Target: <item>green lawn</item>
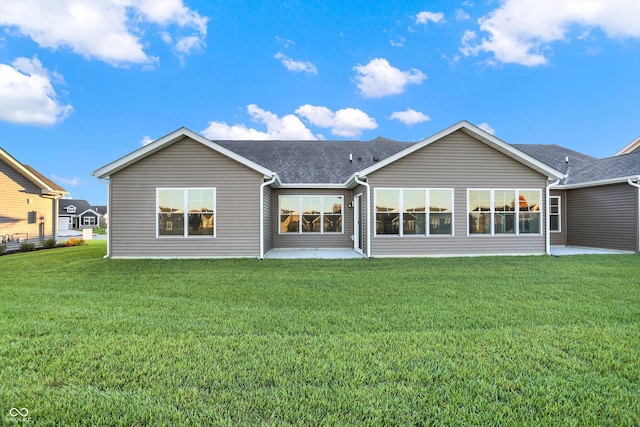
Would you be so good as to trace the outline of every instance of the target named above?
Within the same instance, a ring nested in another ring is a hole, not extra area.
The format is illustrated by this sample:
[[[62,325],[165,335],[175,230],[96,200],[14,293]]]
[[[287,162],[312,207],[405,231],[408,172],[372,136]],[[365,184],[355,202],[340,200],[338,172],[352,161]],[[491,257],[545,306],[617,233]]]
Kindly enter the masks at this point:
[[[10,417],[11,408],[28,408],[31,425],[112,425],[141,426],[172,425],[393,425],[640,425],[640,255],[617,255],[556,257],[498,257],[427,259],[324,260],[104,260],[105,242],[91,241],[90,245],[0,256],[0,424],[25,425],[21,417]]]

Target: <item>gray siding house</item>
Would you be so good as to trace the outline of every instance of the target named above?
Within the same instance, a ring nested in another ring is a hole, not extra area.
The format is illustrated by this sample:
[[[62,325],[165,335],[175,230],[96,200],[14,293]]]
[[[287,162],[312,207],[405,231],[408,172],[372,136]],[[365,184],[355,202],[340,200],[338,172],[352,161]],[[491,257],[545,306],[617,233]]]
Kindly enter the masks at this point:
[[[57,210],[58,200],[67,193],[64,189],[45,177],[33,168],[18,161],[0,147],[0,244],[8,250],[17,248],[21,242],[28,242],[40,245],[47,238],[57,238],[56,230]]]
[[[271,250],[289,248],[350,248],[368,257],[547,254],[552,244],[614,247],[598,239],[593,218],[579,219],[580,203],[590,203],[592,214],[596,208],[592,201],[580,202],[581,190],[612,186],[621,188],[601,198],[625,198],[624,218],[615,225],[632,238],[626,246],[638,252],[638,170],[634,177],[630,165],[620,178],[589,186],[583,177],[572,182],[572,170],[565,161],[565,149],[554,146],[512,146],[464,120],[418,143],[409,143],[380,138],[368,141],[211,141],[183,127],[93,172],[95,177],[108,180],[109,227],[108,255],[114,258],[166,258],[265,257]],[[585,164],[598,160],[573,152],[572,156]],[[625,153],[612,166],[624,163]],[[605,199],[602,209],[613,209]],[[577,209],[571,208],[574,197]]]

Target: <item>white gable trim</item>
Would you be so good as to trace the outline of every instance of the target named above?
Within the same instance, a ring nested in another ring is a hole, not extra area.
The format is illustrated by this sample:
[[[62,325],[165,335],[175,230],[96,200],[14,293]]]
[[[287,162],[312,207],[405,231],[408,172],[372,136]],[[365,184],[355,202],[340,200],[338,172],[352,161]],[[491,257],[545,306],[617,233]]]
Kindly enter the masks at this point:
[[[640,137],[639,137],[633,141],[628,145],[615,154],[615,156],[623,155],[624,154],[628,154],[632,152],[636,149],[640,148]]]
[[[202,144],[221,154],[234,160],[266,176],[272,177],[275,173],[264,167],[217,144],[186,128],[183,127],[165,136],[154,141],[127,155],[92,172],[93,176],[103,179],[109,179],[110,175],[129,166],[138,161],[186,137]]]
[[[472,124],[466,121],[460,121],[452,126],[433,135],[357,173],[354,176],[364,177],[388,165],[449,135],[459,130],[463,131],[470,136],[504,154],[546,176],[551,179],[560,179],[566,176],[562,173],[552,168],[519,150]],[[347,181],[352,181],[353,177]]]
[[[34,184],[40,188],[42,194],[48,194],[52,193],[61,194],[65,194],[66,192],[55,190],[48,185],[47,183],[43,181],[25,167],[8,153],[1,148],[0,149],[0,158],[2,159],[19,173]]]

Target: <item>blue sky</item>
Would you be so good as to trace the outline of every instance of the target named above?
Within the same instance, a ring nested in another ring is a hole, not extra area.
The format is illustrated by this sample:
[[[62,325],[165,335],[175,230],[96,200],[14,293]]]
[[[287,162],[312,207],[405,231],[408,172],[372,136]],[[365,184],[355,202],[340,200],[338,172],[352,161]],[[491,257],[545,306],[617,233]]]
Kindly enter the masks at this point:
[[[97,204],[106,204],[106,186],[90,175],[92,171],[183,126],[212,139],[298,139],[369,140],[379,136],[406,141],[419,141],[463,119],[482,127],[509,143],[540,143],[561,145],[597,157],[609,157],[640,135],[640,2],[632,0],[488,1],[304,1],[86,0],[1,0],[0,5],[0,145],[20,161],[30,165],[68,190],[71,197]]]

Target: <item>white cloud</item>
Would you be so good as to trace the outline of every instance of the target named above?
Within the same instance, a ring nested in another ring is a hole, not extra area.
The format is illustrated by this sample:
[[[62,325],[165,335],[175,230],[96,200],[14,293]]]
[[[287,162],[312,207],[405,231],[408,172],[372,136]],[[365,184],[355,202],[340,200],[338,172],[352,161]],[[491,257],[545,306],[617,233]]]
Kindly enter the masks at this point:
[[[75,176],[71,178],[64,178],[60,177],[55,174],[52,174],[52,177],[53,181],[57,183],[67,187],[71,186],[71,187],[79,185],[80,181],[79,178],[75,177]]]
[[[63,120],[74,110],[70,104],[65,105],[60,101],[51,81],[52,77],[59,82],[63,82],[62,76],[56,73],[50,73],[43,66],[36,56],[32,59],[21,57],[13,61],[11,65],[5,64],[0,64],[0,120],[18,124],[39,125],[52,125]]]
[[[395,112],[391,114],[390,119],[394,120],[398,120],[406,125],[412,125],[430,120],[429,116],[422,113],[409,108],[405,111],[399,112]]]
[[[317,69],[313,63],[306,61],[296,61],[288,57],[282,53],[278,53],[273,57],[281,61],[280,62],[290,71],[295,72],[305,72],[313,74],[317,74]]]
[[[207,128],[201,132],[205,137],[210,139],[229,140],[314,140],[318,139],[301,121],[299,118],[292,114],[286,115],[281,118],[275,114],[260,108],[254,104],[247,105],[247,113],[256,121],[266,125],[267,131],[262,131],[247,127],[243,124],[229,125],[223,122],[210,122]]]
[[[484,122],[477,125],[480,129],[481,129],[492,135],[495,135],[495,129],[491,127],[488,123]]]
[[[390,42],[391,46],[396,47],[402,47],[406,41],[406,38],[401,36],[396,36],[396,39],[394,40],[390,40]]]
[[[457,21],[461,21],[470,19],[471,18],[469,14],[464,10],[462,9],[457,9],[455,14],[455,18]]]
[[[30,0],[3,0],[2,14],[0,14],[0,25],[17,28],[20,34],[30,37],[41,47],[55,49],[68,48],[74,52],[88,58],[95,58],[113,65],[134,64],[149,64],[157,62],[158,58],[148,55],[144,50],[148,43],[140,39],[150,23],[160,27],[159,35],[165,43],[173,43],[172,48],[181,57],[205,45],[208,18],[204,17],[184,6],[181,0],[106,0],[102,1],[80,0],[58,0],[52,1]],[[174,29],[173,34],[169,33],[168,27]]]
[[[330,128],[332,134],[345,137],[358,137],[364,130],[377,128],[377,124],[375,120],[359,109],[353,108],[346,108],[338,110],[335,113],[328,108],[323,106],[315,106],[307,104],[298,108],[295,113],[305,118],[314,125],[319,127]]]
[[[529,66],[547,65],[548,61],[546,54],[552,42],[569,39],[569,30],[574,26],[601,28],[609,38],[640,38],[640,26],[637,21],[640,14],[640,2],[623,0],[565,0],[556,2],[544,1],[505,0],[500,7],[479,19],[480,30],[488,34],[475,44],[476,38],[463,37],[461,51],[466,56],[477,55],[481,52],[491,52],[497,61],[508,63],[516,63]]]
[[[149,137],[150,136],[145,135],[141,140],[140,142],[142,146],[145,146],[153,142],[155,140]]]
[[[427,76],[419,70],[414,68],[408,71],[402,71],[399,69],[391,66],[387,60],[383,58],[377,58],[372,60],[366,65],[358,65],[353,68],[358,74],[356,75],[357,85],[363,96],[371,98],[378,98],[386,96],[399,94],[404,92],[406,84],[420,84]]]
[[[443,22],[444,18],[444,14],[441,12],[436,12],[422,11],[415,16],[417,24],[422,24],[426,25],[430,22],[437,23]]]

